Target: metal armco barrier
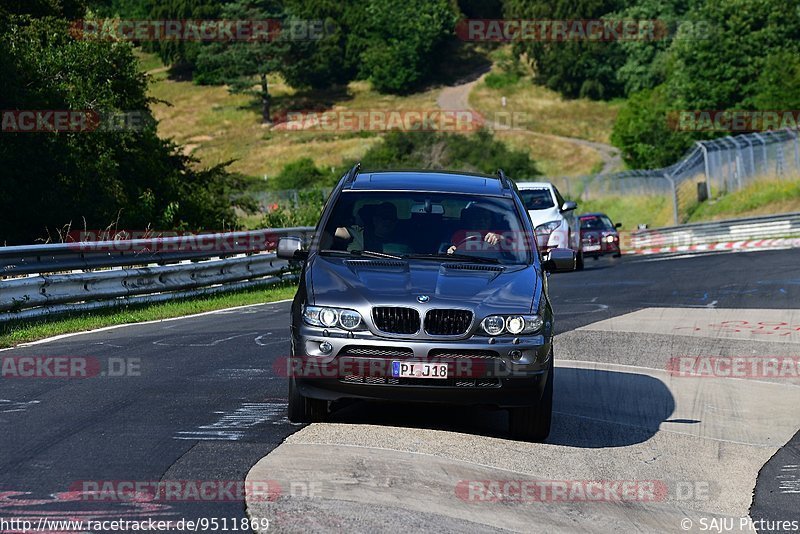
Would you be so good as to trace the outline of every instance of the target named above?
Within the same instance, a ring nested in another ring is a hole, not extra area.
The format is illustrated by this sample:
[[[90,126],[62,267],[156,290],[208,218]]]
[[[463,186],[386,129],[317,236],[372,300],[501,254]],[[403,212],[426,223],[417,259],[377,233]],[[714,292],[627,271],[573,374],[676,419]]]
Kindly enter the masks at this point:
[[[632,231],[626,248],[635,250],[646,249],[665,249],[677,247],[723,243],[738,243],[750,240],[766,240],[800,236],[800,213],[785,214],[691,224],[647,230]]]
[[[156,302],[274,283],[291,278],[291,266],[268,251],[276,249],[278,238],[285,236],[298,236],[309,241],[314,231],[310,226],[217,234],[202,234],[163,238],[65,243],[42,245],[0,247],[0,274],[7,279],[0,280],[0,322],[44,316],[69,311],[77,311],[144,302]]]

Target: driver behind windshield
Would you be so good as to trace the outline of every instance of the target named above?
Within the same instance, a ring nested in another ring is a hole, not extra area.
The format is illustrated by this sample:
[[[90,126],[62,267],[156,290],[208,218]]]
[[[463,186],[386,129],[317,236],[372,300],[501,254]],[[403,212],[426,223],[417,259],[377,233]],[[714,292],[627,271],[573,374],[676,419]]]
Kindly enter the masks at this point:
[[[471,206],[461,210],[461,224],[463,231],[457,232],[453,243],[447,250],[447,254],[453,254],[460,249],[469,250],[474,250],[478,242],[487,244],[491,246],[496,246],[500,241],[502,236],[489,230],[493,224],[492,213],[488,209],[478,206]]]

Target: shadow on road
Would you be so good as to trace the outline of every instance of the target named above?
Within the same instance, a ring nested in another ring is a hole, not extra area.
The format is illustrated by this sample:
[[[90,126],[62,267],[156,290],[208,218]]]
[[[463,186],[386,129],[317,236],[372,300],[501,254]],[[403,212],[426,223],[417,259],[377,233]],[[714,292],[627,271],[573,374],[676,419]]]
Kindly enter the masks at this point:
[[[665,384],[657,379],[641,374],[571,368],[556,368],[555,379],[554,417],[551,433],[546,443],[586,448],[619,447],[644,442],[656,433],[661,423],[670,417],[675,407],[674,398]],[[485,408],[441,405],[354,401],[343,401],[336,405],[329,421],[337,423],[364,424],[440,430],[508,439],[507,427],[508,419],[506,410],[493,410]]]

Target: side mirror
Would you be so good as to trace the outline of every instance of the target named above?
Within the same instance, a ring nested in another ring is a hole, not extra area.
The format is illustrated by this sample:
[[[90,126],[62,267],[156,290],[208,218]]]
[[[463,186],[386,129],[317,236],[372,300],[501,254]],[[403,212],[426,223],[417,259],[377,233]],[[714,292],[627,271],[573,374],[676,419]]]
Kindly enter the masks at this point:
[[[562,205],[561,210],[562,212],[566,212],[575,210],[577,207],[577,203],[573,201],[567,201]]]
[[[302,240],[298,237],[290,236],[280,238],[277,250],[277,257],[282,259],[291,260],[304,260],[307,256],[307,252],[302,250]]]
[[[576,268],[576,252],[570,249],[560,248],[553,248],[544,257],[542,263],[542,270],[549,272],[565,272],[574,271]]]
[[[615,224],[615,228],[620,228],[622,227],[622,223],[619,223],[619,222]]]

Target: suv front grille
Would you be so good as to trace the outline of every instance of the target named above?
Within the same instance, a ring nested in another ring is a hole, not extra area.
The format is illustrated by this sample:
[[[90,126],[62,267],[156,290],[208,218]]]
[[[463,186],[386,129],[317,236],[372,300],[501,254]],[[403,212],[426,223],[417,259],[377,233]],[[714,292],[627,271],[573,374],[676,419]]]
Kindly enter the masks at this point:
[[[390,358],[408,358],[413,357],[413,350],[406,347],[392,347],[370,346],[351,346],[343,347],[339,354],[340,357],[374,357],[379,358],[383,357]]]
[[[373,319],[377,328],[383,332],[397,334],[413,334],[419,331],[420,319],[418,311],[412,308],[396,307],[374,307],[372,311]]]
[[[428,353],[429,358],[446,359],[486,359],[499,358],[499,353],[491,350],[465,349],[433,349]]]
[[[472,322],[473,315],[472,311],[467,310],[449,309],[434,309],[428,311],[425,318],[425,329],[428,334],[433,335],[462,335],[466,333]]]

